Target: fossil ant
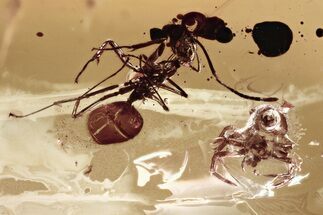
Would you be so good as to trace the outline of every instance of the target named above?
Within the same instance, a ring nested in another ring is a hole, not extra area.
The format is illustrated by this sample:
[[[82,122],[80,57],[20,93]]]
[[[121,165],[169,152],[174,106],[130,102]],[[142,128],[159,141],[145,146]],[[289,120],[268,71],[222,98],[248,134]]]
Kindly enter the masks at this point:
[[[218,76],[210,58],[205,48],[197,38],[200,37],[212,40],[216,39],[221,42],[229,42],[232,38],[232,33],[230,29],[226,27],[224,21],[216,17],[207,17],[198,12],[190,12],[184,15],[178,15],[178,19],[182,21],[178,24],[170,24],[166,25],[161,29],[152,28],[150,32],[151,41],[128,46],[120,46],[112,40],[107,40],[98,48],[93,48],[96,52],[91,59],[87,61],[75,78],[75,82],[78,83],[79,78],[91,62],[96,61],[99,63],[100,58],[104,51],[110,50],[114,51],[123,63],[123,66],[117,71],[101,81],[92,87],[79,97],[57,101],[34,112],[24,115],[18,115],[10,112],[9,116],[20,118],[29,116],[56,105],[68,102],[75,102],[72,114],[73,117],[77,117],[92,107],[103,101],[116,96],[131,93],[126,101],[130,104],[139,100],[152,99],[161,105],[166,112],[169,109],[158,92],[159,88],[166,90],[184,97],[188,96],[186,92],[170,78],[177,72],[177,69],[181,66],[188,66],[196,71],[200,71],[200,65],[197,52],[197,45],[201,48],[207,60],[209,67],[217,82],[242,98],[259,101],[277,101],[278,99],[274,97],[263,98],[246,95],[230,87],[221,81]],[[118,74],[124,67],[130,68],[136,75],[131,79],[123,84],[113,85],[94,91],[95,88],[112,77]],[[154,44],[159,44],[158,48],[148,57],[144,55],[137,56],[130,54],[124,54],[123,49],[137,50]],[[81,100],[102,93],[111,91],[117,90],[107,94],[95,101],[78,112],[78,108]],[[158,61],[164,50],[166,45],[170,46],[173,52],[171,56],[166,60],[162,61]],[[133,58],[139,60],[139,66],[135,66],[129,61]],[[192,64],[196,57],[198,65],[196,69]],[[192,30],[188,29],[194,25],[196,27]],[[108,44],[112,48],[107,48]]]
[[[187,98],[187,94],[174,82],[169,78],[174,75],[180,66],[178,60],[168,60],[157,62],[160,55],[165,47],[163,43],[158,46],[158,47],[149,57],[142,55],[138,56],[125,54],[120,47],[114,50],[119,57],[123,62],[123,66],[118,70],[92,87],[79,97],[68,99],[60,100],[31,113],[24,115],[18,115],[10,112],[9,116],[20,118],[29,116],[59,104],[76,101],[73,110],[72,115],[74,118],[78,117],[87,110],[99,103],[112,97],[125,94],[130,93],[127,102],[130,104],[138,100],[151,99],[159,103],[165,111],[168,111],[169,109],[158,92],[158,89],[161,88],[182,96]],[[123,84],[113,85],[94,91],[92,90],[121,71],[127,66],[137,73],[133,78]],[[87,98],[94,96],[101,93],[112,91],[113,90],[117,90],[113,92],[105,95],[79,111],[78,108],[81,100]],[[140,67],[133,65],[130,61],[131,57],[139,60]],[[119,47],[116,43],[110,40],[109,44],[114,47]],[[165,83],[167,80],[168,84]]]
[[[273,102],[278,100],[278,98],[272,97],[263,98],[254,96],[250,96],[242,93],[229,86],[220,80],[214,67],[210,57],[206,49],[198,39],[200,37],[210,40],[216,40],[223,43],[226,43],[231,41],[233,37],[232,31],[228,28],[223,20],[217,17],[207,17],[203,14],[198,12],[190,12],[184,15],[178,15],[177,19],[173,18],[173,23],[165,25],[162,29],[155,28],[150,29],[150,33],[151,41],[146,42],[133,45],[115,46],[113,45],[113,41],[109,40],[105,41],[99,48],[92,48],[97,51],[93,57],[86,63],[75,79],[75,82],[78,83],[80,77],[90,62],[95,61],[99,62],[99,59],[104,51],[115,50],[122,48],[130,49],[132,51],[150,46],[154,44],[165,44],[171,48],[173,54],[168,58],[179,62],[181,66],[187,66],[196,72],[200,72],[201,68],[197,50],[198,45],[201,48],[207,60],[210,69],[217,82],[235,94],[243,98],[251,100],[260,101]],[[196,58],[197,64],[197,68],[192,65]],[[159,55],[162,55],[163,50],[160,51]],[[109,44],[112,48],[106,48]]]

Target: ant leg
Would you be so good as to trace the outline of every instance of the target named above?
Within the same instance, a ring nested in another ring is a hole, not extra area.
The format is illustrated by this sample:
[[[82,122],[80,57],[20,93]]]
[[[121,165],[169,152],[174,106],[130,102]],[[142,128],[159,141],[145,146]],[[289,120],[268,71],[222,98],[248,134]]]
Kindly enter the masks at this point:
[[[116,92],[108,94],[100,98],[84,108],[81,111],[73,113],[73,117],[75,118],[79,117],[82,114],[87,110],[100,102],[110,98],[118,95],[122,95],[129,92],[134,89],[134,86],[126,86],[128,87],[121,88]]]
[[[137,71],[137,68],[128,61],[128,57],[116,43],[110,39],[109,39],[105,41],[104,41],[98,49],[91,49],[93,50],[97,50],[90,60],[88,60],[77,75],[75,79],[75,83],[78,83],[78,80],[89,64],[90,63],[94,61],[97,61],[98,64],[101,56],[105,50],[106,46],[109,45],[114,48],[112,50],[114,51],[123,63],[127,65],[127,67],[136,71]]]
[[[147,62],[154,62],[163,54],[165,47],[165,43],[161,43],[158,47],[148,58]]]
[[[164,84],[161,84],[160,87],[161,88],[168,91],[178,95],[181,96],[183,96],[184,97],[181,92],[175,89],[174,89],[171,87]]]
[[[9,113],[9,117],[22,118],[27,117],[31,115],[35,114],[42,111],[54,106],[64,103],[75,101],[79,99],[78,97],[76,98],[66,99],[53,102],[53,103],[40,109],[35,111],[28,114],[22,115],[18,115],[11,112]]]
[[[85,98],[88,98],[95,95],[100,93],[106,91],[112,90],[118,87],[120,85],[113,85],[96,91],[88,94],[85,96],[76,97],[76,98],[67,99],[56,101],[51,104],[40,109],[35,111],[28,114],[22,115],[18,115],[10,112],[9,115],[9,117],[22,118],[27,117],[31,115],[35,114],[42,111],[54,106],[65,103],[76,101],[76,103],[79,103],[79,101]]]
[[[162,106],[165,111],[169,111],[169,109],[160,95],[156,89],[151,81],[147,78],[146,79],[147,81],[150,85],[157,96],[157,97],[153,95],[150,98],[154,99],[156,101]]]
[[[76,100],[72,113],[73,118],[74,117],[76,112],[77,112],[77,110],[79,106],[81,100],[85,98],[88,98],[95,95],[105,92],[110,91],[119,87],[121,86],[119,85],[113,85],[106,87],[95,91],[90,93],[87,92],[80,96],[78,100]]]
[[[121,71],[122,71],[128,62],[129,61],[129,57],[124,64],[123,64],[121,68],[120,68],[114,73],[104,79],[96,84],[85,92],[85,93],[81,95],[81,97],[85,96],[87,94],[98,86],[100,85],[109,79],[113,77],[119,73]]]
[[[178,85],[172,80],[169,78],[167,78],[167,81],[172,85],[178,90],[180,91],[181,95],[182,96],[186,98],[188,97],[188,94]]]
[[[197,51],[195,54],[196,54],[197,64],[197,68],[190,64],[190,68],[194,71],[198,72],[198,74],[201,70],[200,61]]]
[[[118,46],[117,48],[122,48],[129,49],[131,50],[129,51],[134,51],[138,49],[144,48],[152,45],[157,44],[163,43],[166,39],[167,38],[160,38],[162,39],[152,40],[147,42],[135,44],[133,45],[128,45]],[[117,47],[114,47],[110,48],[106,48],[100,50],[115,50]],[[92,49],[95,50],[99,50],[96,48]]]
[[[260,101],[273,102],[278,100],[278,98],[274,97],[265,97],[267,98],[251,96],[241,93],[227,85],[220,80],[209,56],[204,46],[196,39],[195,38],[195,42],[200,46],[203,51],[204,55],[205,55],[210,69],[217,82],[235,94],[243,98],[256,101]]]
[[[158,97],[154,95],[151,96],[147,98],[149,98],[157,102],[158,102],[159,105],[163,107],[162,108],[166,111],[169,111],[169,109],[165,103],[162,99],[161,97]]]

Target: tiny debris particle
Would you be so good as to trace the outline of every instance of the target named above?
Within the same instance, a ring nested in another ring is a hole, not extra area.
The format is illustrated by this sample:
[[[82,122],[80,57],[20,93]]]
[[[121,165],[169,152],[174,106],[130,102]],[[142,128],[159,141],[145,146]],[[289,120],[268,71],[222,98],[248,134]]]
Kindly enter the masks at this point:
[[[84,175],[87,175],[85,176],[89,175],[92,170],[92,165],[90,165],[84,170],[83,174],[84,172]]]
[[[45,36],[44,35],[43,32],[38,32],[37,31],[36,36],[41,37]]]
[[[312,141],[307,145],[314,146],[319,146],[321,144],[317,141]]]
[[[245,32],[247,33],[251,33],[252,31],[253,30],[249,28],[245,28]]]

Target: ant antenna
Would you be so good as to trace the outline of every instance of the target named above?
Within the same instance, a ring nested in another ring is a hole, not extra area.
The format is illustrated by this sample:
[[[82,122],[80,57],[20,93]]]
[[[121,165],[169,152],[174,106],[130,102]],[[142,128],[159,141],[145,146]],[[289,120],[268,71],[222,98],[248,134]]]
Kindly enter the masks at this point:
[[[209,56],[204,46],[196,39],[194,39],[196,43],[200,46],[203,51],[203,52],[205,55],[210,69],[217,82],[235,94],[243,98],[251,100],[258,101],[274,102],[278,100],[278,98],[274,97],[261,97],[251,96],[241,93],[238,91],[227,85],[220,80]]]

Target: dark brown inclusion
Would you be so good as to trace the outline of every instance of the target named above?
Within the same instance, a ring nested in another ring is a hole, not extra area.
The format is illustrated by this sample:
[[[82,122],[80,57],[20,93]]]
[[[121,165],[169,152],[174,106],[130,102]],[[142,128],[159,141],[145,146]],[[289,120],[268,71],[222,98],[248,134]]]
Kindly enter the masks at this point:
[[[43,37],[44,36],[43,32],[38,32],[35,34],[39,37]]]
[[[143,119],[140,114],[132,105],[127,102],[115,102],[113,103],[104,105],[94,110],[89,114],[88,123],[88,128],[91,135],[95,141],[99,144],[107,144],[118,143],[126,141],[134,137],[141,131],[143,124]]]
[[[254,26],[252,33],[253,38],[255,42],[259,48],[260,53],[268,57],[274,57],[279,56],[287,52],[289,49],[293,39],[293,35],[292,31],[289,26],[284,23],[276,21],[267,21],[265,22],[259,23]]]
[[[323,29],[322,28],[318,28],[316,31],[317,38],[318,37],[322,37],[323,35]]]

